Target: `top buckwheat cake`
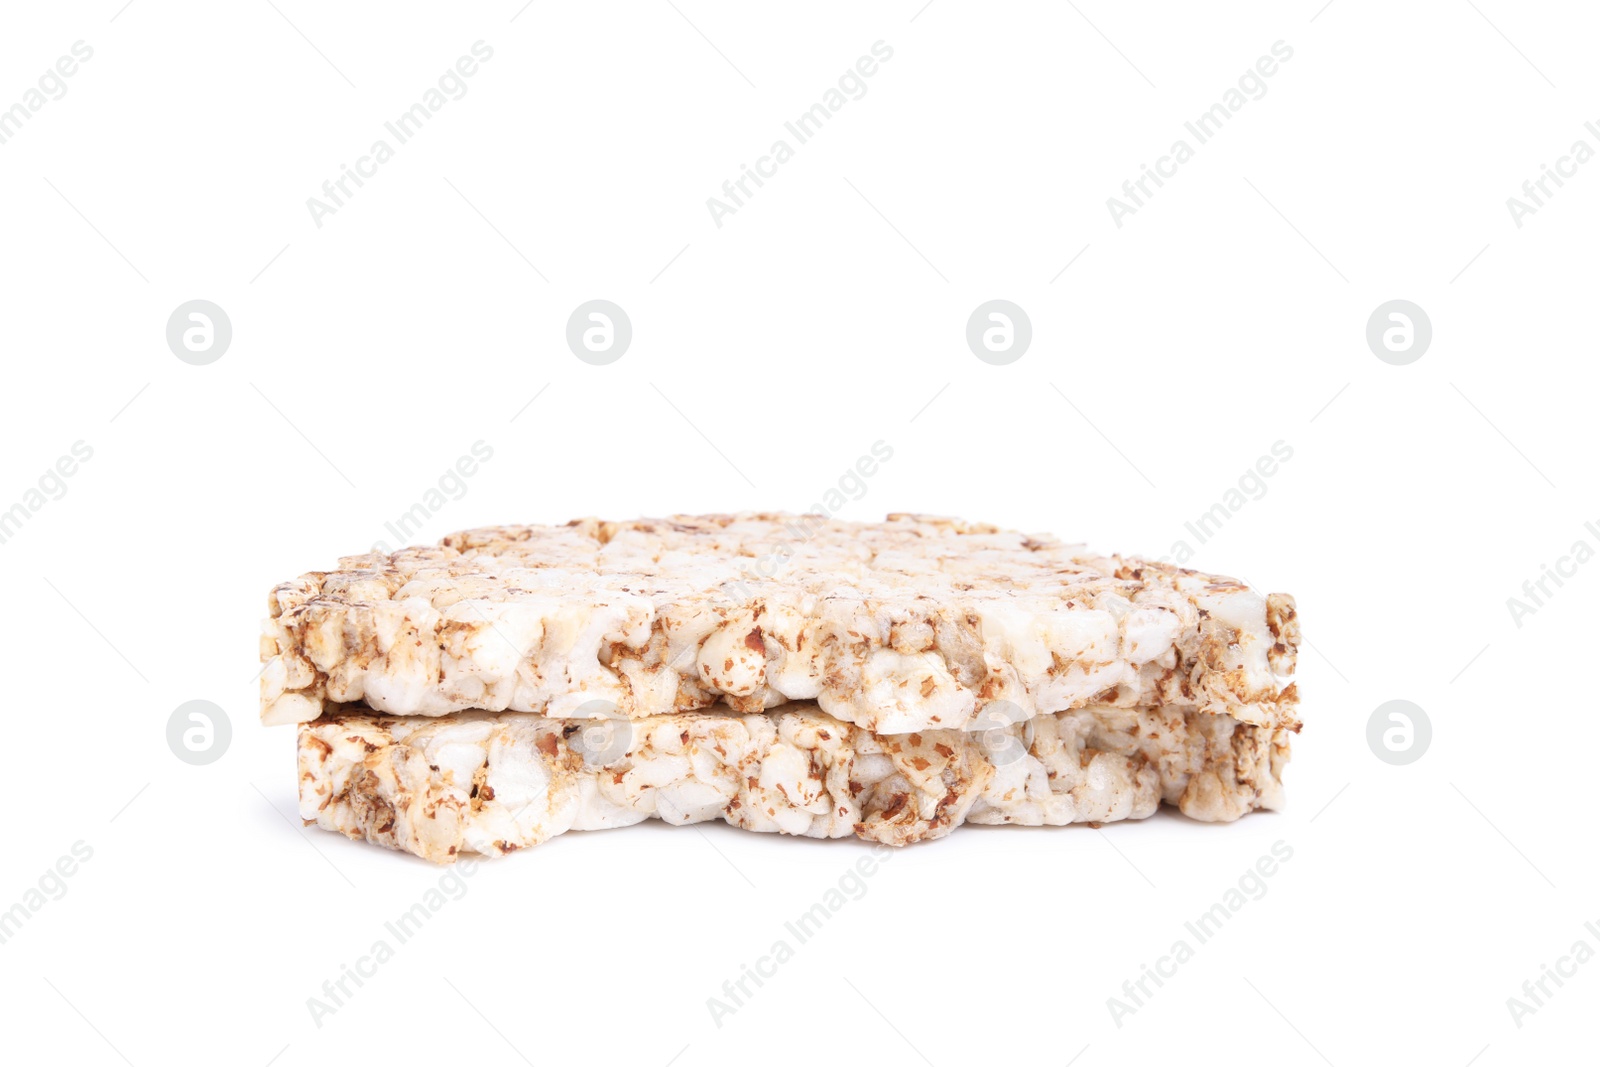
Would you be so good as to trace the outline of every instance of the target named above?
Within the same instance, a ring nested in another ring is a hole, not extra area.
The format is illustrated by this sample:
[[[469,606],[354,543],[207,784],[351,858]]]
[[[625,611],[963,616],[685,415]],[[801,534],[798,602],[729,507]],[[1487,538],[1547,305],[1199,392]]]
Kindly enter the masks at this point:
[[[553,718],[644,717],[725,705],[746,714],[813,699],[830,716],[878,734],[970,727],[987,713],[1010,721],[1086,707],[1142,708],[1177,705],[1259,726],[1298,730],[1293,672],[1300,631],[1292,596],[1260,596],[1240,581],[1135,558],[1091,555],[1053,538],[926,516],[897,514],[880,523],[843,522],[816,516],[759,513],[612,522],[584,518],[561,526],[495,526],[447,536],[436,546],[342,558],[335,570],[307,574],[274,589],[262,640],[262,720],[269,725],[311,721],[351,703],[394,716],[441,716],[468,710],[530,712]]]

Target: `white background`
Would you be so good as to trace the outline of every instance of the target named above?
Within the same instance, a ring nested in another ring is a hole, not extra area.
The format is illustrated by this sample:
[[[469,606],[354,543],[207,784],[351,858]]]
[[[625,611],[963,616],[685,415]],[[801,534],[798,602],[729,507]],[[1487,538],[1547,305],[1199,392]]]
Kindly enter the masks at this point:
[[[0,909],[14,905],[80,839],[94,853],[0,950],[1,1037],[10,1062],[304,1064],[404,1057],[405,1062],[809,1063],[1079,1062],[1510,1064],[1592,1058],[1593,962],[1517,1027],[1505,1002],[1600,922],[1599,874],[1588,824],[1598,727],[1584,676],[1596,641],[1589,565],[1516,626],[1505,601],[1592,532],[1595,248],[1600,161],[1586,166],[1518,229],[1505,202],[1600,119],[1594,13],[1582,5],[1479,2],[1177,5],[933,4],[495,3],[447,13],[431,5],[105,2],[7,10],[0,38],[0,108],[12,105],[79,39],[95,54],[0,150],[6,399],[0,509],[16,504],[79,439],[94,455],[0,550],[5,592],[7,827]],[[294,817],[293,730],[256,727],[256,627],[274,583],[368,548],[479,439],[495,453],[418,538],[487,523],[811,506],[878,439],[895,451],[844,518],[911,510],[964,516],[1159,557],[1187,539],[1196,565],[1297,595],[1307,638],[1288,810],[1209,827],[1172,815],[1096,830],[977,828],[903,852],[720,1029],[705,1007],[868,849],[663,824],[566,838],[489,865],[320,1028],[305,1003],[442,876],[424,863],[300,826]],[[1294,855],[1220,934],[1119,1028],[1106,1003],[1280,839]],[[1294,58],[1120,230],[1105,205],[1281,39]],[[494,58],[321,229],[305,206],[480,39]],[[720,229],[705,205],[881,39],[894,57]],[[1372,309],[1395,297],[1418,302],[1433,320],[1433,346],[1409,367],[1380,363],[1363,338]],[[191,768],[168,752],[164,725],[175,706],[198,697],[226,708],[234,739],[220,762]],[[1396,697],[1416,701],[1433,721],[1432,748],[1409,767],[1380,763],[1364,739],[1372,709]],[[616,364],[590,367],[565,348],[566,317],[592,297],[625,307],[635,339]],[[1033,346],[1009,367],[982,364],[964,344],[967,315],[993,297],[1028,310]],[[235,337],[214,365],[180,363],[163,337],[172,309],[200,297],[226,309]],[[1203,546],[1184,530],[1280,439],[1294,457]]]

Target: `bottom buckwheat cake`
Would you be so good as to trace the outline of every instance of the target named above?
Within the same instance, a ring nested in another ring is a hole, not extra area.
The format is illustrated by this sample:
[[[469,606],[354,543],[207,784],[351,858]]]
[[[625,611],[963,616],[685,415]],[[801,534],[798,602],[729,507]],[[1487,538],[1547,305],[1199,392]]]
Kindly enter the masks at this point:
[[[1163,801],[1199,821],[1230,821],[1254,809],[1278,809],[1282,802],[1281,772],[1289,757],[1289,728],[1254,725],[1180,706],[1130,709],[1096,705],[983,728],[879,735],[835,719],[809,703],[765,714],[710,710],[630,719],[575,720],[520,713],[460,713],[442,717],[387,717],[365,711],[301,724],[297,741],[301,817],[346,835],[449,864],[463,851],[498,856],[572,830],[608,829],[658,817],[676,825],[719,819],[748,830],[822,838],[859,837],[896,846],[943,837],[962,823],[1052,825],[1149,817]]]

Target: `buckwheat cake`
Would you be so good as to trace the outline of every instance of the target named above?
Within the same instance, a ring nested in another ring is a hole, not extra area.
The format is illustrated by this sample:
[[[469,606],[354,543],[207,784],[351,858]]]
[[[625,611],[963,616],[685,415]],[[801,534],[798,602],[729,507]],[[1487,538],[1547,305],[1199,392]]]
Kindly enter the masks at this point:
[[[718,819],[744,829],[818,838],[857,837],[896,846],[942,837],[964,823],[1036,826],[1146,818],[1164,801],[1201,821],[1230,821],[1253,809],[1280,807],[1289,730],[1178,707],[1131,709],[1096,705],[1008,723],[998,717],[980,729],[935,729],[880,736],[840,720],[809,702],[795,702],[769,714],[708,711],[582,721],[518,713],[465,712],[430,718],[343,713],[299,726],[299,809],[306,822],[445,864],[468,852],[499,856],[567,832],[622,827],[656,817],[678,825]]]
[[[309,573],[274,589],[262,640],[261,718],[266,724],[308,723],[353,704],[394,716],[446,716],[469,710],[525,712],[557,719],[586,716],[598,700],[633,720],[724,705],[748,714],[812,700],[837,721],[882,734],[965,727],[998,701],[1028,717],[1088,707],[1145,708],[1180,706],[1270,729],[1295,725],[1296,686],[1279,682],[1293,673],[1299,633],[1294,600],[1284,593],[1262,597],[1238,581],[1135,558],[1093,555],[1052,538],[920,515],[892,515],[883,523],[847,523],[816,515],[740,514],[613,522],[582,518],[562,526],[496,526],[455,534],[430,547],[346,557],[331,571]]]

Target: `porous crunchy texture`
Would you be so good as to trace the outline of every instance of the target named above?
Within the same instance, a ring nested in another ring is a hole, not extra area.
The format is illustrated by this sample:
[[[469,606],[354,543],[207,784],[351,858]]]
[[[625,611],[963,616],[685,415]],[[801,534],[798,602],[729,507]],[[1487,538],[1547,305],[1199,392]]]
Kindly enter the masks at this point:
[[[274,589],[262,640],[262,720],[269,724],[310,721],[352,702],[397,715],[442,715],[469,709],[533,712],[559,718],[617,713],[633,719],[725,703],[745,713],[811,699],[836,718],[883,734],[966,726],[996,701],[1030,716],[1099,704],[1128,708],[1177,704],[1263,726],[1297,728],[1293,674],[1299,631],[1291,596],[1261,596],[1239,581],[1134,558],[1086,555],[1051,538],[924,516],[894,515],[882,523],[848,523],[811,515],[749,514],[612,522],[584,518],[562,526],[492,527],[451,535],[436,546],[343,558],[334,571],[310,573]]]
[[[855,836],[896,846],[942,837],[962,823],[1052,825],[1148,817],[1163,800],[1199,821],[1230,821],[1255,808],[1279,808],[1290,732],[1184,708],[1130,709],[1096,706],[975,730],[938,729],[884,737],[840,721],[808,703],[772,713],[690,712],[633,720],[573,721],[519,713],[467,713],[433,718],[348,715],[301,725],[298,740],[300,813],[324,828],[446,864],[465,851],[498,856],[566,832],[627,826],[655,816],[677,825],[719,819],[745,829],[820,838]]]

